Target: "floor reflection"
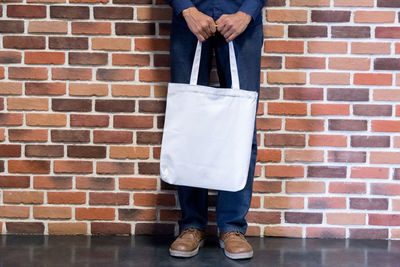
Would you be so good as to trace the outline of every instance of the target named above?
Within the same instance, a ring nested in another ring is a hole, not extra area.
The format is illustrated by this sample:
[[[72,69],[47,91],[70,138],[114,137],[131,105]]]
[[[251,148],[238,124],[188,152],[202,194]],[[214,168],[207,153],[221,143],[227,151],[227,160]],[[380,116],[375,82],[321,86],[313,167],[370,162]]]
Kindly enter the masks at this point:
[[[0,266],[110,266],[188,266],[192,267],[203,266],[297,266],[388,266],[400,266],[400,241],[372,240],[313,239],[275,238],[270,237],[264,238],[258,238],[252,237],[248,238],[254,249],[254,257],[250,260],[233,261],[224,256],[222,250],[218,248],[216,237],[211,237],[195,258],[183,259],[170,257],[168,253],[169,244],[173,241],[173,237],[159,236],[56,236],[22,235],[2,235],[0,239]]]

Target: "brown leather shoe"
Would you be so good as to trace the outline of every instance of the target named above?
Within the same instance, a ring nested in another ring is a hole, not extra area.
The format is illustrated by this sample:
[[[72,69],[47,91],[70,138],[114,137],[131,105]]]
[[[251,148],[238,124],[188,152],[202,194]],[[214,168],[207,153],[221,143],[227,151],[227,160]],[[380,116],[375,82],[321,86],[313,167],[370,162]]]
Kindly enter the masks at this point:
[[[198,253],[199,247],[203,246],[204,240],[205,232],[195,228],[188,228],[183,230],[173,243],[171,245],[169,251],[171,256],[180,257],[190,257],[194,256]]]
[[[220,240],[219,238],[220,247],[224,249],[224,252],[226,256],[232,259],[240,259],[251,258],[253,255],[253,250],[251,246],[247,241],[242,233],[238,231],[234,231],[230,232],[224,232],[220,233]]]

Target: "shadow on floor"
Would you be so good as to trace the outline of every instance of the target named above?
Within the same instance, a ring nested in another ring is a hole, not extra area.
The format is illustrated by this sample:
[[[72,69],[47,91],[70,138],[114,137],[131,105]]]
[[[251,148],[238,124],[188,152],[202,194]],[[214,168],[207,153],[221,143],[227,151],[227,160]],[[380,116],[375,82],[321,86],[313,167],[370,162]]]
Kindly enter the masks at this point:
[[[213,237],[209,238],[206,244],[195,257],[184,259],[170,257],[168,251],[169,245],[174,239],[173,237],[159,236],[51,236],[29,235],[1,235],[0,240],[0,267],[33,266],[137,266],[143,267],[150,266],[187,266],[191,267],[204,266],[211,266],[215,267],[226,266],[328,266],[336,267],[341,266],[400,266],[400,241],[374,240],[310,239],[278,238],[267,237],[263,238],[251,237],[247,238],[254,248],[254,257],[249,260],[234,261],[225,257],[222,250],[218,248],[217,238]]]

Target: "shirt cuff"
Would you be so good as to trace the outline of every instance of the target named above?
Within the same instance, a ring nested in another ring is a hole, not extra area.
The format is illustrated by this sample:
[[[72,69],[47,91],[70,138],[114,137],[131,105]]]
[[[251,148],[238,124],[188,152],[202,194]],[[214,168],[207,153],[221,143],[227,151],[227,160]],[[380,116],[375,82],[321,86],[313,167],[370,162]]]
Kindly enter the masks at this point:
[[[245,0],[242,5],[239,9],[238,11],[241,11],[251,16],[254,21],[255,21],[261,10],[262,9],[265,2],[264,1],[256,0]]]
[[[194,4],[189,0],[172,0],[171,3],[171,5],[174,11],[177,15],[180,15],[183,10],[190,7],[194,7]]]

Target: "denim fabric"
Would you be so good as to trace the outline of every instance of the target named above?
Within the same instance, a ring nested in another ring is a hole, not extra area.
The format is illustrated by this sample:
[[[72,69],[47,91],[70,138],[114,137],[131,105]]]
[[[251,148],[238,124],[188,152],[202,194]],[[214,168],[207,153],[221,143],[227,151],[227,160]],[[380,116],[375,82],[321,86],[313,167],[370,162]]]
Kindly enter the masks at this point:
[[[219,1],[211,0],[165,0],[173,9],[175,15],[179,15],[184,9],[195,6],[199,10],[204,13],[216,20],[223,14],[232,14],[241,11],[246,13],[252,16],[253,21],[259,22],[262,16],[260,11],[267,1],[268,0],[234,0],[236,1],[228,0],[217,0]]]
[[[220,232],[235,231],[246,232],[247,224],[245,217],[249,209],[252,195],[252,188],[257,152],[256,126],[253,135],[252,151],[247,181],[245,188],[237,192],[218,191],[216,210],[218,228]],[[243,33],[233,41],[238,68],[240,89],[260,92],[260,76],[261,50],[263,42],[263,24],[252,21]],[[192,65],[197,42],[197,38],[190,31],[184,19],[174,13],[172,20],[170,50],[171,72],[171,82],[180,83],[189,83]],[[209,85],[213,51],[215,52],[218,76],[221,88],[231,88],[231,78],[229,60],[229,47],[222,35],[218,33],[203,42],[198,81],[199,85]],[[182,218],[178,221],[181,230],[191,227],[205,229],[207,224],[208,190],[184,186],[178,186],[179,200],[182,212]]]

